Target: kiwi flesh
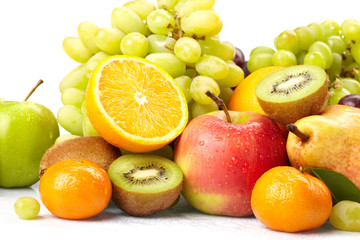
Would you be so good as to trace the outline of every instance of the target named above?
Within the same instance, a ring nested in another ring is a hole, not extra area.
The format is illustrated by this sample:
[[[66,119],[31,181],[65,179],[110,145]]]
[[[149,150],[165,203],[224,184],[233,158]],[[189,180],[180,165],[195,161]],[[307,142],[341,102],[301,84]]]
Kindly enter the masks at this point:
[[[321,113],[328,99],[328,77],[326,73],[321,67],[313,65],[298,65],[285,68],[275,72],[269,75],[259,82],[255,90],[258,101],[265,113],[274,120],[282,124],[286,124],[293,123],[297,120],[304,117]]]
[[[157,155],[147,154],[127,154],[116,159],[110,166],[108,170],[108,174],[112,182],[113,188],[113,192],[112,199],[118,208],[130,215],[135,216],[146,216],[169,208],[179,197],[182,189],[183,181],[183,174],[181,169],[172,161],[166,158]]]
[[[40,177],[43,175],[47,168],[48,168],[53,164],[61,160],[73,158],[89,160],[98,164],[105,170],[107,171],[111,163],[121,155],[120,149],[112,145],[105,141],[102,137],[96,136],[90,136],[86,137],[78,137],[67,140],[54,145],[45,152],[40,163]]]

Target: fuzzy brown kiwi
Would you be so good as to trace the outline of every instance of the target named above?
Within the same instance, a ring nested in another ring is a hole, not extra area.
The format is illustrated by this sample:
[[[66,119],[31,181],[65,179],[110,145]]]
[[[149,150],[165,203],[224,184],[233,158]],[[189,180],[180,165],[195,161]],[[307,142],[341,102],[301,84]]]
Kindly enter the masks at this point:
[[[166,158],[160,156],[148,154],[128,154],[120,157],[111,164],[109,168],[108,173],[113,185],[113,193],[112,198],[117,207],[130,215],[137,216],[146,216],[166,209],[173,205],[180,195],[182,189],[183,179],[183,174],[181,169],[172,161]]]
[[[79,137],[67,140],[54,145],[46,151],[42,158],[40,165],[40,177],[43,175],[47,168],[48,168],[53,164],[61,160],[72,158],[84,159],[92,161],[98,164],[107,171],[111,163],[121,155],[120,150],[116,147],[106,142],[102,137],[96,136],[89,136],[87,137]]]
[[[320,67],[312,65],[298,65],[282,69],[269,75],[259,82],[255,89],[255,93],[260,104],[265,113],[271,118],[280,123],[285,125],[290,123],[294,123],[297,120],[304,117],[321,113],[328,99],[328,77],[325,71]]]

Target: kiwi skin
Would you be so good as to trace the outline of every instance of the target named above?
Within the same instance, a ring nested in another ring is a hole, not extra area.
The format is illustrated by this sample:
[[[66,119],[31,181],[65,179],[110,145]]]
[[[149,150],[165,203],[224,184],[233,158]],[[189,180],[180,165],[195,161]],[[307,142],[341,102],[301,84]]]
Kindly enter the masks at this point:
[[[307,116],[312,115],[320,114],[324,108],[327,102],[329,96],[328,89],[329,80],[327,75],[327,78],[323,85],[317,91],[310,95],[301,99],[296,101],[279,103],[273,102],[267,102],[257,97],[257,99],[261,107],[268,116],[275,121],[281,124],[286,125],[290,123],[293,123],[302,118]]]
[[[180,195],[182,188],[182,181],[177,187],[161,193],[147,193],[129,192],[119,187],[112,183],[113,191],[112,199],[117,207],[125,212],[130,215],[135,216],[145,216],[153,214],[167,209],[173,205]]]
[[[105,170],[107,171],[111,163],[121,155],[120,149],[106,142],[102,137],[96,136],[89,136],[87,137],[79,137],[67,140],[59,143],[53,146],[46,151],[41,160],[40,165],[40,177],[44,174],[47,169],[53,164],[61,160],[72,158],[84,159],[89,160],[98,164]]]

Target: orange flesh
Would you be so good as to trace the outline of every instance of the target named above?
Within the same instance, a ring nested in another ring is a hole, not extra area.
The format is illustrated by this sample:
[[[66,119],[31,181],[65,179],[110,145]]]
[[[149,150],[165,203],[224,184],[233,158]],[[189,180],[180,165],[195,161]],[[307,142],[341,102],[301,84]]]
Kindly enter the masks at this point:
[[[183,114],[181,108],[181,102],[178,97],[178,92],[171,81],[152,81],[155,79],[164,78],[157,70],[140,62],[134,63],[125,59],[121,61],[114,61],[105,66],[102,71],[102,76],[99,81],[100,101],[105,111],[121,129],[132,135],[148,138],[164,136],[179,125]]]

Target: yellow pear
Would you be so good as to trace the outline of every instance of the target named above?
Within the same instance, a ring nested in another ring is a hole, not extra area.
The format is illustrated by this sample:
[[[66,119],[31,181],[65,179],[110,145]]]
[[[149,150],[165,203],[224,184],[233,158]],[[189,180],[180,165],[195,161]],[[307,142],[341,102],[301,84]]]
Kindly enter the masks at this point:
[[[297,121],[293,124],[286,125],[290,131],[287,142],[287,152],[291,165],[298,168],[303,167],[323,168],[335,171],[347,177],[360,189],[360,109],[358,108],[342,105],[333,105],[325,108],[323,112],[319,115],[308,116]]]

